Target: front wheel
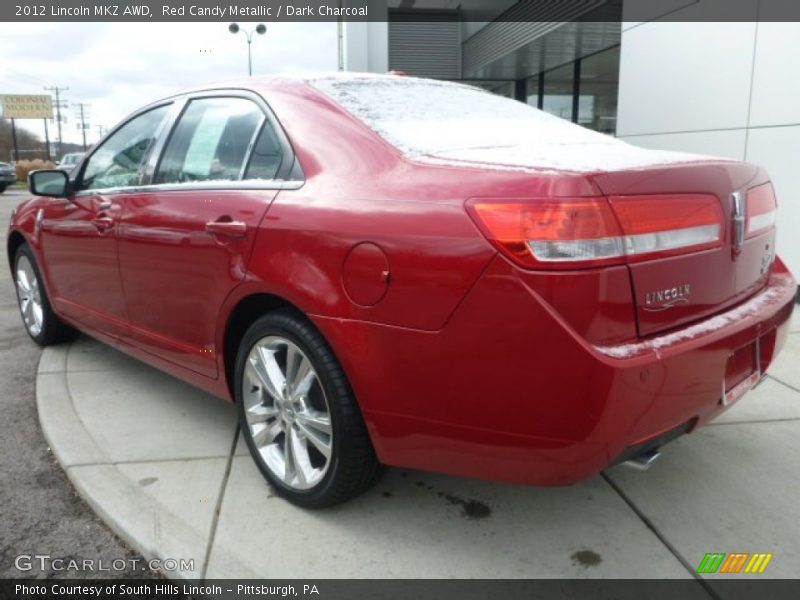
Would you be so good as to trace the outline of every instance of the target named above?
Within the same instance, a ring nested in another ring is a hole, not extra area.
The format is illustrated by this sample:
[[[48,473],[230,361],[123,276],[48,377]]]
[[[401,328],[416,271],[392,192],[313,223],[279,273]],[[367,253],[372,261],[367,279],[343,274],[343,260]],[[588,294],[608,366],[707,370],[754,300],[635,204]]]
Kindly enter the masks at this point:
[[[266,315],[255,322],[245,334],[238,351],[235,375],[235,388],[242,432],[257,466],[279,494],[297,505],[319,509],[342,502],[369,488],[377,479],[381,471],[358,406],[343,370],[325,340],[309,321],[294,311],[280,310]]]
[[[74,338],[77,332],[59,319],[52,309],[33,253],[27,244],[22,244],[17,250],[14,262],[14,276],[20,313],[26,330],[35,343],[41,346],[46,346]]]
[[[2,194],[7,188],[7,184],[0,184],[0,194]]]

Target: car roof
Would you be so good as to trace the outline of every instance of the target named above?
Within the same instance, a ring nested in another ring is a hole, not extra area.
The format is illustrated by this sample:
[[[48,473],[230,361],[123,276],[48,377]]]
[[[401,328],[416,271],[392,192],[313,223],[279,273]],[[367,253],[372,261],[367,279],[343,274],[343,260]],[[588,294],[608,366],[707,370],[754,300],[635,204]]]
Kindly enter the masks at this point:
[[[391,72],[385,74],[358,72],[328,71],[299,71],[218,81],[185,89],[169,97],[171,98],[187,94],[224,89],[242,89],[256,91],[267,90],[271,88],[304,87],[310,86],[317,81],[329,80],[346,81],[363,81],[367,80],[384,81],[427,81],[440,84],[444,82],[436,80],[417,78]]]

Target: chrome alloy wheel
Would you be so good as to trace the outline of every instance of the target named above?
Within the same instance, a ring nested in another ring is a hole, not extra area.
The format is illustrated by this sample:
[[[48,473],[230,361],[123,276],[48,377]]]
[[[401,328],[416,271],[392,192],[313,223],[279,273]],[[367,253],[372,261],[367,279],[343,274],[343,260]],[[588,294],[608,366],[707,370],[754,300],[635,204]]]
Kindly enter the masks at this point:
[[[309,359],[296,344],[282,337],[268,336],[258,341],[251,349],[247,358],[242,385],[243,408],[252,441],[270,472],[292,490],[308,490],[320,482],[330,466],[333,446],[333,435],[329,405],[320,380]]]
[[[16,284],[18,300],[24,323],[31,336],[36,337],[42,332],[44,315],[39,285],[33,266],[27,256],[23,255],[18,258],[16,269]]]

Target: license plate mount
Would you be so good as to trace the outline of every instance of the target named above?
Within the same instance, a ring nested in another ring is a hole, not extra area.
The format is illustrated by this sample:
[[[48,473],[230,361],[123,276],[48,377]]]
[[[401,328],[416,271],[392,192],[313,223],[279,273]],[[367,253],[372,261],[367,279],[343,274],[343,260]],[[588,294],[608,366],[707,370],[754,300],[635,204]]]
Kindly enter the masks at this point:
[[[751,344],[734,352],[729,358],[725,376],[722,386],[721,405],[728,406],[734,403],[759,383],[762,379],[761,366],[760,337]]]

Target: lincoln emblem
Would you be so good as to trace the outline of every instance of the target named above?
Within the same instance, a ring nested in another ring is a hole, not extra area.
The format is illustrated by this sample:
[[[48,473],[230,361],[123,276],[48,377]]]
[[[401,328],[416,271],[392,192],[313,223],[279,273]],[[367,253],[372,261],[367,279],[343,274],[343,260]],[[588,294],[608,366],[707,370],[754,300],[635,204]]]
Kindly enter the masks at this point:
[[[652,312],[657,312],[666,310],[680,304],[688,303],[691,289],[690,284],[682,284],[674,287],[645,293],[645,305],[644,310]]]

